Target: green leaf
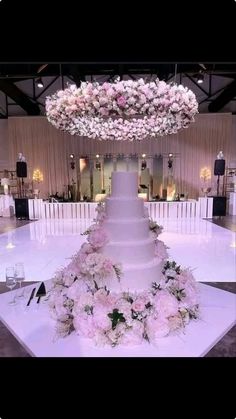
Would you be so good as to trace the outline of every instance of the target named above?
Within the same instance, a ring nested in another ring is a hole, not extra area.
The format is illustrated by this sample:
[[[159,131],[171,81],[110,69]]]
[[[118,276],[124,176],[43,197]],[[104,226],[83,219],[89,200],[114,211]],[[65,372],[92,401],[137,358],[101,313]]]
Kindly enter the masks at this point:
[[[112,321],[112,329],[114,330],[119,322],[125,322],[125,319],[122,312],[121,314],[118,310],[119,309],[113,309],[113,312],[108,314],[108,316]]]

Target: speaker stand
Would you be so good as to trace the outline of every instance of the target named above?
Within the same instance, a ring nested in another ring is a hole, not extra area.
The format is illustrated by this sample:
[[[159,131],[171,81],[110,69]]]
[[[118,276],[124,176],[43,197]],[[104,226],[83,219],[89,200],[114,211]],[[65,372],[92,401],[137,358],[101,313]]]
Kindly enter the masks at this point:
[[[19,198],[23,198],[25,197],[24,184],[24,180],[22,177],[19,183],[19,193],[20,191],[19,196]]]
[[[220,177],[218,174],[217,183],[217,196],[219,196],[219,187],[220,181]]]

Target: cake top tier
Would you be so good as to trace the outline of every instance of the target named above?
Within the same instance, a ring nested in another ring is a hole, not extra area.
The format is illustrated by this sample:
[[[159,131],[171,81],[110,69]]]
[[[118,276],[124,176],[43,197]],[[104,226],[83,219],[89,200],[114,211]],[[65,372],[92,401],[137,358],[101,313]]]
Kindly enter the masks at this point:
[[[120,171],[115,171],[117,172],[112,172],[111,185],[111,193],[112,197],[137,197],[138,193],[138,173],[136,172]]]

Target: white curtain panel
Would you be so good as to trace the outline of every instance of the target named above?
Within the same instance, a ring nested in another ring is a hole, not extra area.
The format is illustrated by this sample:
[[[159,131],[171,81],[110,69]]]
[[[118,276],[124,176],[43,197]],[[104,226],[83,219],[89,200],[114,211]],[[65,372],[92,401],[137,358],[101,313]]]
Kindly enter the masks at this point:
[[[187,194],[191,198],[198,198],[201,187],[200,172],[201,168],[206,166],[210,168],[212,172],[211,186],[216,190],[216,178],[213,172],[215,159],[219,151],[223,149],[227,167],[236,160],[236,118],[230,114],[199,114],[196,118],[196,122],[177,134],[155,139],[147,139],[141,142],[127,142],[91,140],[83,137],[71,136],[56,129],[47,121],[46,117],[9,117],[8,122],[8,134],[10,165],[9,169],[14,170],[18,153],[22,152],[28,162],[28,177],[31,182],[33,170],[40,169],[44,176],[44,181],[39,187],[42,197],[46,197],[50,194],[63,191],[68,183],[68,166],[69,156],[72,152],[76,156],[101,154],[136,153],[140,155],[144,153],[148,155],[163,154],[167,157],[164,163],[164,175],[168,173],[167,160],[168,153],[172,153],[176,156],[174,160],[174,175],[178,191]]]

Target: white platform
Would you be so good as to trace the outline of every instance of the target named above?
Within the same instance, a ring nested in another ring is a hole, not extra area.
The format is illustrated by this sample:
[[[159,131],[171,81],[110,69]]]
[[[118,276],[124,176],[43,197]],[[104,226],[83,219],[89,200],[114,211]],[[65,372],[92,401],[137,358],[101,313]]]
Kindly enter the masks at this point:
[[[11,195],[0,195],[0,217],[13,217],[15,212],[15,206],[13,198]]]
[[[42,301],[38,306],[36,297],[30,306],[26,309],[26,302],[33,287],[34,286],[30,286],[25,289],[25,300],[21,304],[11,307],[8,303],[12,298],[15,291],[10,292],[0,295],[0,319],[8,328],[31,355],[38,357],[203,357],[231,328],[236,322],[236,295],[203,284],[199,284],[201,296],[201,319],[197,321],[193,321],[186,327],[185,333],[160,339],[156,347],[147,343],[134,347],[122,346],[115,348],[99,348],[94,346],[90,340],[80,338],[74,333],[65,338],[54,341],[54,329],[55,323],[49,316],[47,303]],[[46,283],[46,288],[50,285]]]
[[[236,215],[236,192],[230,192],[229,205],[229,215]]]
[[[8,233],[0,234],[0,281],[5,281],[5,267],[20,261],[25,264],[26,280],[31,281],[37,281],[49,279],[58,267],[68,264],[70,256],[77,251],[86,238],[80,235],[91,224],[91,220],[76,220],[65,219],[61,220],[41,220],[33,222]],[[223,228],[204,220],[196,219],[156,220],[164,226],[164,233],[159,237],[170,247],[169,252],[171,257],[184,266],[191,266],[194,270],[194,275],[197,280],[203,282],[232,282],[236,281],[236,233]]]

